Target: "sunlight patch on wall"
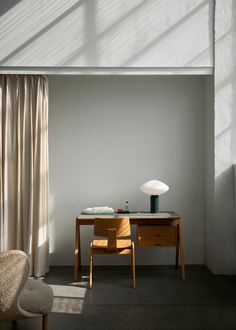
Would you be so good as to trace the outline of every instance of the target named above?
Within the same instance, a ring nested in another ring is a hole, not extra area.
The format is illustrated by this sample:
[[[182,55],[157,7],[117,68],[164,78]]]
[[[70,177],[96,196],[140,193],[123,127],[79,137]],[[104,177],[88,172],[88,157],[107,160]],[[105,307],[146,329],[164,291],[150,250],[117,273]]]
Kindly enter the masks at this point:
[[[158,67],[186,67],[190,62],[192,66],[201,67],[213,66],[213,0],[186,0],[176,1],[164,0],[160,1],[152,0],[134,0],[130,1],[122,0],[83,0],[53,1],[32,0],[29,5],[28,0],[23,0],[2,15],[0,25],[1,48],[0,53],[0,65],[4,66],[59,67]]]
[[[223,18],[216,17],[216,24],[215,45],[216,49],[215,84],[215,105],[216,103],[215,117],[215,178],[219,177],[225,173],[232,166],[235,144],[234,140],[235,120],[235,116],[233,111],[235,100],[234,96],[235,82],[234,74],[235,70],[235,60],[232,56],[235,47],[234,38],[234,33],[232,23],[233,2],[225,7],[225,14],[228,19],[224,20],[224,24],[221,24]],[[218,12],[217,10],[217,15],[222,15]]]

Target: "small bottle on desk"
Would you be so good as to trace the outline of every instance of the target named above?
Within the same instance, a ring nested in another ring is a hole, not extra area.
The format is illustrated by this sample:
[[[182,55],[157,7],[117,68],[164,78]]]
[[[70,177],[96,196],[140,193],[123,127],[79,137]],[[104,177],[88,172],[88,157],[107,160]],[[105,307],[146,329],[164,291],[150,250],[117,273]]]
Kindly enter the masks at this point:
[[[125,213],[129,213],[129,203],[127,200],[125,203]]]

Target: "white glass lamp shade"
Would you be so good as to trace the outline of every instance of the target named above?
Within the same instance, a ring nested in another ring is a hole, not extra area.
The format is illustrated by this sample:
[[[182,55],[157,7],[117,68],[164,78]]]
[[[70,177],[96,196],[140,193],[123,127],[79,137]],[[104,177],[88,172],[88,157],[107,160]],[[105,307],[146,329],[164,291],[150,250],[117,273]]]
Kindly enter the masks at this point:
[[[158,180],[150,180],[145,183],[140,187],[141,191],[147,194],[152,195],[160,195],[168,191],[169,189],[169,187],[164,183]]]

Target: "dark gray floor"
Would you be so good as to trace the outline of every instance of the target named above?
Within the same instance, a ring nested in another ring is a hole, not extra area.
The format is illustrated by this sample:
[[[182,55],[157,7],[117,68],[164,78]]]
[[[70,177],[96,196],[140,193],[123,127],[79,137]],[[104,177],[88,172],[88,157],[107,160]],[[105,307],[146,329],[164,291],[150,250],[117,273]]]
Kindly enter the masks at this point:
[[[236,329],[236,276],[215,276],[204,266],[187,266],[187,281],[181,281],[179,271],[170,266],[151,266],[149,267],[137,267],[137,289],[131,287],[130,271],[128,267],[94,267],[94,285],[92,290],[87,289],[88,279],[85,275],[80,282],[74,284],[72,279],[73,267],[57,267],[51,268],[49,273],[44,280],[53,287],[56,296],[52,313],[49,318],[49,330],[100,329],[142,329],[147,330],[151,329],[164,330],[170,329],[203,330],[207,329],[218,330]],[[37,330],[41,329],[40,319],[18,320],[14,330]],[[0,323],[0,330],[6,330],[13,329],[11,323]],[[88,276],[88,269],[84,269],[83,274]]]

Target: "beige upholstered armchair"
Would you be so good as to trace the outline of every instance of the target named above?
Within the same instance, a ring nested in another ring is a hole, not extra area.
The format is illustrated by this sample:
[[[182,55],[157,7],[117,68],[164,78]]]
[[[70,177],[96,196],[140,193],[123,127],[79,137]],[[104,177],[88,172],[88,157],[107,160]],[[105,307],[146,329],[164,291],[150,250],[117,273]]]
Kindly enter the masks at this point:
[[[37,317],[42,317],[43,319],[42,326],[43,330],[47,330],[47,317],[51,310],[53,302],[53,292],[50,287],[39,280],[28,278],[29,274],[29,262],[28,258],[24,252],[16,250],[12,250],[0,254],[0,321],[6,321],[10,320],[14,321],[18,319]]]

